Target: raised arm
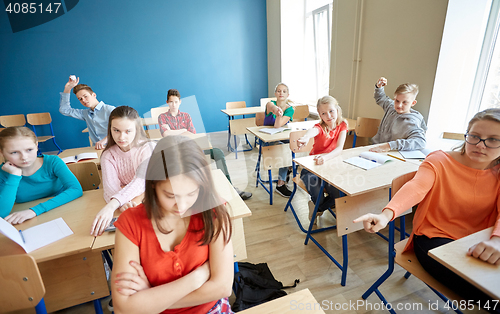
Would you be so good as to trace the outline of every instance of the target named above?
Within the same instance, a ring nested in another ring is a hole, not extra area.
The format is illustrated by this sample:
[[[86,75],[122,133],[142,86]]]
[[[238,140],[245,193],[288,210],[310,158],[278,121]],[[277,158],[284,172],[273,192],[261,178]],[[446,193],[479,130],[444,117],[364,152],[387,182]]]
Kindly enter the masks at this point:
[[[188,294],[202,286],[208,279],[210,275],[210,271],[208,265],[204,265],[198,268],[187,275],[176,280],[156,287],[142,287],[138,292],[128,295],[119,292],[119,288],[116,283],[117,278],[117,274],[128,273],[137,273],[136,269],[130,265],[130,261],[140,261],[139,250],[138,246],[136,245],[117,229],[115,236],[115,249],[114,262],[111,280],[111,286],[115,313],[159,313],[170,307],[176,302],[187,296]]]
[[[81,120],[83,120],[83,109],[75,109],[71,107],[70,102],[70,93],[73,88],[79,83],[79,78],[77,78],[75,82],[70,78],[66,84],[65,85],[64,90],[60,95],[60,100],[59,109],[60,113],[66,116],[68,116]]]
[[[389,108],[393,106],[394,101],[389,97],[385,94],[384,88],[387,84],[387,79],[381,76],[375,85],[374,96],[376,103],[383,108],[384,112],[388,110]]]

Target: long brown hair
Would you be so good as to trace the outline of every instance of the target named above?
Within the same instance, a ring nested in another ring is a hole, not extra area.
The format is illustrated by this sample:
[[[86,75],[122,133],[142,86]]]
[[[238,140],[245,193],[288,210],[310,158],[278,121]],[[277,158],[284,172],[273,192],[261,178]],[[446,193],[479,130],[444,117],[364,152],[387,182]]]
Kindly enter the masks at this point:
[[[4,142],[7,140],[12,139],[16,137],[28,137],[32,139],[35,144],[38,141],[34,132],[28,128],[23,126],[13,126],[15,127],[10,127],[6,128],[0,132],[0,150],[2,150],[4,145]]]
[[[487,120],[495,122],[500,123],[500,108],[491,108],[482,111],[475,114],[473,118],[469,121],[466,134],[467,133],[468,133],[474,124],[475,123],[482,120]],[[466,142],[464,141],[462,145],[453,150],[459,150],[462,156],[463,155],[464,155],[466,151],[465,150]],[[494,167],[495,166],[500,163],[500,155],[497,159],[493,160],[489,167],[490,168]]]
[[[200,241],[200,245],[206,245],[210,243],[222,233],[226,245],[231,238],[232,228],[231,221],[225,205],[221,203],[221,199],[215,189],[209,165],[201,148],[197,145],[195,141],[183,136],[177,135],[173,135],[162,138],[158,143],[150,159],[146,174],[146,183],[144,202],[148,218],[154,220],[159,231],[163,233],[170,233],[171,231],[163,229],[158,222],[164,217],[164,213],[158,203],[158,199],[156,195],[155,186],[157,182],[166,180],[177,175],[184,175],[195,181],[200,187],[198,198],[190,210],[201,212],[204,228],[196,232],[204,231],[203,236]]]
[[[111,127],[112,123],[112,120],[119,118],[126,118],[135,122],[136,128],[136,134],[131,146],[135,146],[142,145],[148,141],[148,140],[143,128],[141,119],[138,113],[134,108],[127,106],[121,106],[115,108],[111,113],[109,117],[108,126],[108,135],[107,133],[108,143],[103,152],[107,150],[116,144],[115,140],[113,139]]]

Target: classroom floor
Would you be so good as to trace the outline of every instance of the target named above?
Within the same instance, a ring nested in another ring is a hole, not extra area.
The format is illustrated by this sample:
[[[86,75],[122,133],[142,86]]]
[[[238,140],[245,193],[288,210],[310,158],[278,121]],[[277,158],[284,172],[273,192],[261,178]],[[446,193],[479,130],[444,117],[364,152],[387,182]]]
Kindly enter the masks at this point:
[[[253,263],[267,262],[276,279],[286,285],[291,285],[295,279],[301,279],[296,288],[287,289],[288,293],[308,288],[327,313],[388,313],[386,309],[381,309],[381,302],[374,292],[365,302],[361,296],[387,268],[387,243],[378,236],[359,231],[348,235],[349,257],[349,266],[346,287],[340,285],[341,271],[312,243],[304,245],[305,234],[300,231],[291,212],[283,212],[287,200],[275,193],[274,205],[269,205],[269,197],[262,187],[255,188],[255,174],[254,170],[258,154],[258,149],[243,153],[239,153],[236,161],[233,153],[229,154],[226,147],[227,132],[210,133],[211,144],[215,147],[219,147],[227,154],[226,158],[233,184],[241,189],[253,193],[253,197],[245,202],[252,212],[252,217],[243,218],[248,257],[247,261]],[[379,289],[395,308],[399,303],[404,309],[395,311],[399,313],[455,313],[444,308],[444,304],[440,299],[438,311],[428,307],[435,304],[438,298],[428,287],[415,277],[404,279],[405,271],[396,264],[394,273]],[[342,253],[341,240],[333,230],[316,236],[319,242],[335,257],[341,259]],[[308,195],[300,189],[294,199],[294,204],[303,223],[307,224],[308,206]],[[92,314],[94,311],[92,302],[56,312],[65,313]],[[335,220],[328,213],[319,219],[322,225],[334,224]],[[104,313],[110,313],[107,309],[108,297],[102,301]],[[411,215],[407,220],[407,230],[411,229]],[[476,310],[463,313],[478,313],[483,311]],[[248,136],[252,143],[254,137]]]

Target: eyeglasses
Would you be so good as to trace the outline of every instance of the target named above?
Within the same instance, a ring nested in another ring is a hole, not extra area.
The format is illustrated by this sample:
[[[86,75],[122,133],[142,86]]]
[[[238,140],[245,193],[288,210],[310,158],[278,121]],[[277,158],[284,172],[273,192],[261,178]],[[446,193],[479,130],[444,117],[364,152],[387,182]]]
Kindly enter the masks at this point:
[[[483,139],[478,136],[469,134],[465,134],[465,141],[470,144],[472,145],[476,145],[480,143],[482,141],[487,148],[499,148],[500,146],[500,139],[490,138]]]

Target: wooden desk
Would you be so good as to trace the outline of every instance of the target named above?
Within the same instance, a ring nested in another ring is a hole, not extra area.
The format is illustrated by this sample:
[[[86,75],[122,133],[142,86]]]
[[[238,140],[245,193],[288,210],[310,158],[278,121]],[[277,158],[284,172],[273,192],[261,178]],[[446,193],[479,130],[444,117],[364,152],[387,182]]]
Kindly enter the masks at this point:
[[[245,107],[245,108],[225,109],[220,110],[229,117],[232,117],[242,115],[246,115],[255,114],[259,112],[263,112],[264,110],[260,107]]]
[[[238,313],[247,314],[283,314],[304,313],[325,314],[321,306],[308,289],[304,289],[271,301],[253,307],[240,312]]]
[[[80,161],[83,162],[94,162],[99,165],[100,165],[100,158],[103,151],[104,150],[98,150],[94,148],[96,147],[83,147],[79,148],[67,149],[61,152],[58,156],[61,158],[69,157],[71,156],[75,156],[82,153],[97,153],[98,157],[97,159],[91,159]]]
[[[490,238],[493,228],[493,227],[488,228],[468,236],[441,246],[434,249],[430,250],[428,254],[442,264],[459,275],[494,299],[500,300],[500,266],[490,264],[470,256],[466,256],[468,249],[475,244]]]
[[[184,130],[172,130],[168,131],[170,136],[171,135],[181,135],[191,139],[195,140],[202,150],[206,150],[214,148],[213,147],[206,133],[198,133],[194,134],[183,129]],[[160,137],[156,137],[150,138],[150,140],[157,141],[161,140],[163,138],[161,135]]]
[[[243,223],[242,219],[245,217],[251,216],[251,211],[242,199],[241,199],[220,169],[212,170],[213,180],[218,193],[228,202],[230,206],[229,213],[232,219],[233,225],[233,235],[232,237],[235,262],[246,259],[247,255],[246,250],[246,245],[244,235]],[[96,237],[91,250],[98,251],[114,248],[115,238],[114,240],[115,232],[108,232],[100,236]],[[114,213],[118,214],[118,211]]]
[[[54,311],[107,296],[109,292],[102,260],[100,252],[92,252],[91,249],[94,242],[94,237],[90,235],[90,228],[96,214],[105,204],[103,197],[103,189],[84,192],[82,197],[38,216],[14,227],[21,230],[62,217],[74,233],[74,234],[30,253],[37,261],[39,269],[43,279],[46,290],[45,301],[48,312]],[[12,241],[0,234],[0,255],[25,254],[24,250]],[[23,210],[40,203],[44,199],[15,205],[13,211]]]
[[[341,155],[328,161],[322,165],[315,165],[314,156],[303,157],[294,159],[295,162],[322,179],[322,185],[326,182],[347,195],[335,200],[336,207],[337,235],[342,237],[343,257],[343,265],[336,261],[314,238],[311,233],[313,224],[310,223],[306,238],[305,245],[310,238],[342,271],[341,285],[345,285],[346,280],[348,259],[347,254],[347,234],[363,229],[363,223],[353,223],[354,219],[364,214],[380,210],[389,202],[389,188],[394,178],[418,169],[418,165],[413,163],[405,162],[396,159],[379,167],[368,170],[364,170],[344,162],[345,159],[356,156],[376,145],[373,145],[344,150]]]

